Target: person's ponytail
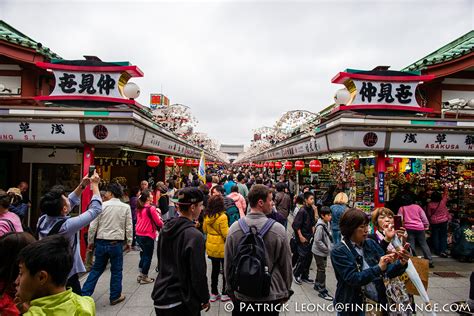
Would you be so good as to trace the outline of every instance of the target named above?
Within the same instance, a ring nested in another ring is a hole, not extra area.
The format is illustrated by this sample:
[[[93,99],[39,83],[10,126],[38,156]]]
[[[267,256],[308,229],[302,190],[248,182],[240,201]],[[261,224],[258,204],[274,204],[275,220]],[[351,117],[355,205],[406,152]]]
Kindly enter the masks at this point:
[[[144,189],[138,199],[137,204],[137,209],[142,209],[144,208],[152,191],[148,189]]]

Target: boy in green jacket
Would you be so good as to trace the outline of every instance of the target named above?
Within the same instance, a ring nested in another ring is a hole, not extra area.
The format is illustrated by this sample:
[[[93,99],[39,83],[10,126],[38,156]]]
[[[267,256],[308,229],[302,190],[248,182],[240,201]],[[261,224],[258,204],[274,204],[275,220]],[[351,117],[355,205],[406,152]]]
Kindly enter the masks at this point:
[[[91,316],[95,315],[95,303],[91,297],[81,297],[65,287],[67,281],[68,275],[72,268],[73,260],[71,248],[67,239],[60,235],[53,235],[31,244],[22,249],[19,255],[19,274],[16,280],[16,288],[17,290],[16,301],[19,307],[20,311],[29,316],[36,315],[48,316],[63,315],[82,315]]]

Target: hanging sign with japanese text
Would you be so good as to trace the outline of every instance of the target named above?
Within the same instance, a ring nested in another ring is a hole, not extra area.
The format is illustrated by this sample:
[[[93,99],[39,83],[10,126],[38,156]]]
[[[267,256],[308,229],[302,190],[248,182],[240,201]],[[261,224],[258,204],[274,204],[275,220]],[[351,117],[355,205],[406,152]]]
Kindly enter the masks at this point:
[[[350,93],[350,98],[338,108],[342,110],[397,110],[423,112],[432,112],[432,109],[421,107],[416,98],[416,91],[418,84],[435,79],[433,75],[417,75],[409,72],[393,71],[372,71],[346,70],[346,72],[339,72],[332,80],[333,83],[343,84]]]
[[[53,90],[49,96],[36,96],[35,100],[45,101],[66,100],[83,100],[132,104],[137,104],[134,100],[128,99],[122,92],[123,87],[131,77],[142,77],[143,74],[139,68],[135,66],[122,66],[121,63],[116,64],[104,63],[98,66],[70,64],[64,63],[50,63],[36,62],[37,67],[51,70],[55,77],[55,85]]]
[[[50,144],[67,143],[81,143],[80,138],[79,123],[73,123],[50,122],[46,123],[24,120],[19,122],[3,122],[0,126],[0,143],[8,142],[13,143],[46,143]]]

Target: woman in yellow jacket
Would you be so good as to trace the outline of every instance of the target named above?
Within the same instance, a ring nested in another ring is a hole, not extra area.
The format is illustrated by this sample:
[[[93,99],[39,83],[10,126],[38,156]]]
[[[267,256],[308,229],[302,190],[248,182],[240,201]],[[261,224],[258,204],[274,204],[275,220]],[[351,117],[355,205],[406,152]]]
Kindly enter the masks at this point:
[[[219,195],[220,196],[211,196],[209,199],[208,204],[204,218],[203,227],[203,232],[207,234],[206,243],[206,248],[207,254],[212,263],[211,284],[211,293],[210,302],[214,302],[219,299],[224,302],[230,300],[229,296],[226,295],[225,286],[225,280],[223,275],[223,284],[222,295],[219,295],[218,290],[218,278],[224,262],[224,250],[225,240],[228,234],[229,229],[227,216],[225,212],[224,201],[223,197]]]

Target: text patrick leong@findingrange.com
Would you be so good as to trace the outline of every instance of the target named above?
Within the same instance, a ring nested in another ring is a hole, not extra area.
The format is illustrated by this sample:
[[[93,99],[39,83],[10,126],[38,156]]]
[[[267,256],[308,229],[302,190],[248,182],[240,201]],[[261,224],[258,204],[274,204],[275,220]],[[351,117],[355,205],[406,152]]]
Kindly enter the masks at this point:
[[[236,308],[243,312],[288,312],[293,311],[297,313],[328,312],[359,312],[363,311],[368,312],[378,312],[382,311],[395,312],[404,312],[408,311],[413,312],[442,312],[447,313],[466,312],[470,312],[469,308],[466,304],[462,306],[457,304],[441,304],[437,303],[429,304],[400,305],[396,304],[384,304],[370,305],[343,303],[337,303],[334,305],[330,303],[326,304],[306,303],[285,303],[279,304],[253,303],[250,305],[243,302],[239,302],[236,307],[232,302],[227,302],[224,306],[224,311],[231,312]]]

